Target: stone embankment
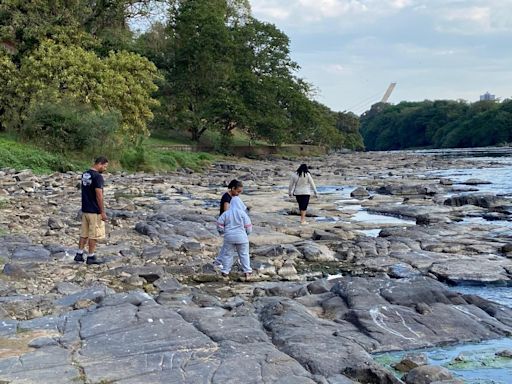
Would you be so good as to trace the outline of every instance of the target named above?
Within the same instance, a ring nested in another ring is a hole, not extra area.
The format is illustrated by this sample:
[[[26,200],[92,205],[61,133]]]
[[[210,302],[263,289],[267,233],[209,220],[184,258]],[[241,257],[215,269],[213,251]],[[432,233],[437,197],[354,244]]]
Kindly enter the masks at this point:
[[[414,153],[356,153],[310,159],[313,177],[324,193],[310,205],[308,225],[299,225],[295,203],[287,198],[288,176],[299,163],[276,159],[215,164],[203,174],[184,171],[168,174],[107,174],[105,192],[109,219],[107,240],[97,248],[106,264],[91,267],[73,262],[80,225],[77,216],[80,200],[77,173],[37,176],[28,171],[0,170],[0,383],[329,383],[405,383],[458,382],[446,369],[415,362],[401,378],[373,361],[372,352],[405,350],[504,337],[512,334],[512,310],[474,295],[459,294],[449,287],[460,283],[510,285],[512,277],[512,241],[508,224],[512,203],[504,197],[482,194],[465,195],[463,187],[475,189],[486,180],[468,180],[465,186],[431,175],[428,171],[482,165]],[[211,264],[222,242],[215,229],[218,201],[229,180],[236,177],[245,183],[244,199],[256,230],[251,236],[251,263],[256,273],[246,281],[235,267],[228,279],[220,277]],[[405,219],[397,222],[358,221],[354,218],[361,212]]]

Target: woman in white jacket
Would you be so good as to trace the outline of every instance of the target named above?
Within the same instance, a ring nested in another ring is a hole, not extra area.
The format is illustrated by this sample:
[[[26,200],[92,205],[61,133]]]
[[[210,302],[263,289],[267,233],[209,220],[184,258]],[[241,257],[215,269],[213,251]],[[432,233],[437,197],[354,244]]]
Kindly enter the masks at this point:
[[[299,208],[301,220],[301,224],[307,224],[305,217],[311,194],[313,194],[318,198],[318,193],[315,184],[313,180],[306,164],[301,164],[295,173],[293,173],[290,179],[288,194],[291,197],[293,194],[296,198]]]

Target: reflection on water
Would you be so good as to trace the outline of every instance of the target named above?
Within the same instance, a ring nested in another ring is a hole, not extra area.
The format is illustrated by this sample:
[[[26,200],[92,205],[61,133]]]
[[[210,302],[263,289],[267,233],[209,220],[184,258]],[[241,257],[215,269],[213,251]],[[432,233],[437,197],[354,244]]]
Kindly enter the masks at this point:
[[[355,231],[370,237],[378,237],[381,230],[381,228],[377,228],[375,229],[357,230]]]
[[[318,186],[317,189],[319,194],[334,194],[344,198],[350,198],[350,193],[357,187],[351,186],[327,186],[323,185],[325,186]]]
[[[454,181],[454,186],[457,187],[469,179],[479,179],[492,182],[492,184],[479,184],[471,187],[477,188],[479,192],[472,192],[475,193],[489,193],[507,196],[512,196],[512,162],[506,164],[506,166],[498,168],[482,168],[454,169],[428,172],[428,175],[439,177],[448,178]]]
[[[498,220],[486,220],[485,218],[481,217],[466,217],[458,223],[461,223],[459,224],[481,225],[496,227],[512,228],[512,221]]]
[[[411,351],[407,353],[413,352],[424,353],[428,356],[429,364],[440,365],[446,367],[459,378],[464,380],[464,383],[471,384],[510,384],[512,375],[512,359],[495,356],[495,352],[512,349],[512,340],[508,338],[503,339],[493,340],[483,342],[476,344],[468,344],[450,347]],[[390,369],[392,364],[401,360],[406,353],[400,352],[398,353],[390,353],[380,354],[375,356],[376,360]],[[454,361],[454,358],[463,355],[464,361],[460,362]]]
[[[483,285],[460,285],[458,286],[450,287],[450,289],[456,291],[460,293],[465,294],[477,295],[488,300],[504,305],[504,306],[512,308],[512,286]]]
[[[393,224],[402,225],[404,224],[415,225],[415,220],[408,220],[385,215],[373,214],[366,211],[359,211],[351,218],[356,221],[365,222],[373,224]]]
[[[362,206],[359,204],[351,204],[350,201],[344,200],[341,200],[334,202],[338,205],[344,204],[343,205],[338,207],[337,209],[340,211],[358,211],[362,210]]]
[[[435,149],[419,150],[409,151],[416,154],[437,155],[441,157],[456,158],[465,158],[469,157],[473,160],[477,158],[485,159],[486,158],[490,159],[494,161],[498,158],[505,158],[512,156],[512,147],[482,147],[478,148],[463,148],[441,149]]]

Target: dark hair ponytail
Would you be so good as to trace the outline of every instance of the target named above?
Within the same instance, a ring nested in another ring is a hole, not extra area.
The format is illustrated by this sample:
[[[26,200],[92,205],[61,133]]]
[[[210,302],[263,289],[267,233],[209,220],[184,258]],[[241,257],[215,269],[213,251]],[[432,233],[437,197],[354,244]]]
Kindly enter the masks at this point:
[[[235,189],[243,187],[243,186],[242,182],[235,179],[232,179],[228,185],[228,189]]]
[[[308,166],[305,164],[301,164],[298,168],[296,172],[299,176],[305,176],[308,172],[309,174]]]

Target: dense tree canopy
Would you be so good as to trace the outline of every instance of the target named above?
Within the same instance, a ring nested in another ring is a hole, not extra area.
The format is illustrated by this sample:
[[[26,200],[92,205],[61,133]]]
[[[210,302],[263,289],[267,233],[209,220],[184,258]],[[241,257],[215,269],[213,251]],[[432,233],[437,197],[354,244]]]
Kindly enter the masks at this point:
[[[31,138],[39,126],[48,128],[53,118],[73,122],[73,112],[87,111],[90,121],[105,122],[110,133],[115,125],[118,138],[133,142],[149,134],[150,129],[187,132],[191,139],[198,141],[206,131],[218,132],[224,143],[228,143],[234,131],[245,132],[251,139],[263,139],[270,143],[303,142],[327,145],[334,148],[345,146],[356,149],[363,148],[355,121],[339,123],[344,114],[334,112],[312,99],[311,86],[295,74],[300,66],[291,59],[289,38],[273,24],[262,22],[252,17],[249,0],[2,0],[0,6],[0,130],[9,129],[17,133],[29,129]],[[134,36],[129,27],[131,16],[147,14],[155,3],[165,4],[167,15],[164,23],[156,23],[141,36]],[[72,135],[72,128],[59,121],[51,132]],[[157,117],[150,127],[153,114]]]
[[[367,150],[390,150],[412,148],[434,147],[438,148],[487,146],[508,143],[512,142],[512,100],[506,100],[501,103],[493,101],[482,101],[474,103],[468,103],[461,101],[440,100],[436,101],[412,102],[402,102],[396,105],[380,104],[375,105],[361,117],[361,130]]]
[[[154,126],[161,129],[177,129],[189,132],[192,139],[197,140],[208,130],[217,131],[227,140],[235,129],[246,133],[253,139],[260,138],[276,144],[293,141],[305,141],[339,147],[345,141],[343,132],[337,129],[331,111],[325,106],[321,107],[311,99],[311,86],[295,75],[299,65],[290,58],[289,38],[272,24],[262,22],[252,17],[248,2],[244,0],[177,0],[171,1],[168,24],[156,24],[146,33],[140,37],[136,45],[140,53],[151,59],[164,75],[158,95],[161,103]]]

